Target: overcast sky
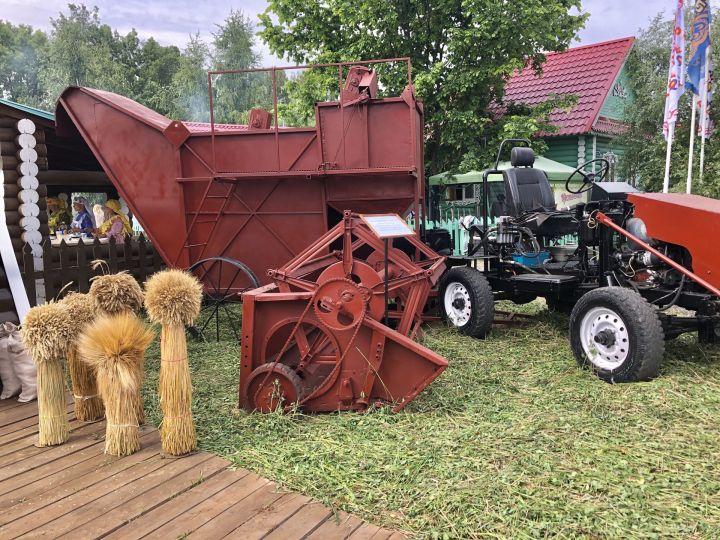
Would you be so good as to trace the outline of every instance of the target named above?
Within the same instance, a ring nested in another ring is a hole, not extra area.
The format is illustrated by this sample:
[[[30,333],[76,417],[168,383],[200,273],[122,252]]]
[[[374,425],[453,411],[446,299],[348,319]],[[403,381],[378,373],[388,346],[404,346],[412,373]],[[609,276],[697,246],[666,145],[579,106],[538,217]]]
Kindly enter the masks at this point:
[[[198,32],[209,40],[217,22],[222,22],[231,8],[239,9],[254,19],[264,10],[267,4],[266,0],[245,0],[241,1],[219,0],[87,0],[85,5],[98,5],[103,22],[125,34],[134,27],[142,38],[153,37],[163,44],[174,44],[183,47],[191,33]],[[579,42],[585,44],[637,34],[638,28],[644,27],[652,16],[663,10],[669,15],[676,4],[675,0],[582,0],[583,9],[591,14],[585,29],[580,31]],[[50,26],[50,20],[66,7],[68,0],[0,0],[0,18],[16,24],[21,23],[48,30]],[[258,40],[258,49],[263,55],[263,62],[265,66],[284,63],[271,55],[265,45]],[[720,0],[712,0],[713,7],[720,5]]]

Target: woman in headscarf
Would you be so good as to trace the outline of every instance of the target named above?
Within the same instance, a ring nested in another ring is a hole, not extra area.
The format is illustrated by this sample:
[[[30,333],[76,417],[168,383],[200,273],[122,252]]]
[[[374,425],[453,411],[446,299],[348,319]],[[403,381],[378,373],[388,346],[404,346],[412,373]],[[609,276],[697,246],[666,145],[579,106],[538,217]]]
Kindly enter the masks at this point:
[[[94,228],[94,223],[91,215],[87,207],[87,200],[83,197],[78,196],[73,199],[73,209],[77,212],[70,226],[72,232],[79,232],[87,234],[91,234]]]
[[[101,237],[114,237],[117,244],[123,244],[125,240],[126,235],[132,234],[132,228],[126,216],[120,210],[120,204],[118,200],[110,199],[105,203],[105,210],[106,220],[97,230],[96,236]]]

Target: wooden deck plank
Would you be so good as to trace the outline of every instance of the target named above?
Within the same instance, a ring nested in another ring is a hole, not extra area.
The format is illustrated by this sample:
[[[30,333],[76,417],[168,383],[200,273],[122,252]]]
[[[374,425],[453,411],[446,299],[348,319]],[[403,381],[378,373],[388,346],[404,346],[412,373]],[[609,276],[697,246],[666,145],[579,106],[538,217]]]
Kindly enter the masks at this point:
[[[37,431],[34,433],[30,433],[11,442],[8,442],[4,444],[0,444],[0,458],[16,452],[27,447],[34,446],[38,441]],[[73,414],[69,419],[71,433],[82,427],[92,425],[88,423],[78,421]],[[15,432],[16,434],[20,432]]]
[[[359,527],[363,524],[362,520],[356,517],[340,511],[338,514],[330,517],[319,527],[306,537],[307,540],[343,540],[347,538]]]
[[[265,507],[242,525],[231,532],[225,537],[226,539],[249,540],[259,540],[274,530],[285,521],[299,511],[308,504],[312,502],[311,498],[295,493],[287,493],[270,505]]]
[[[103,455],[105,422],[87,424],[78,422],[74,417],[72,397],[68,396],[68,413],[72,429],[70,440],[63,445],[41,448],[34,447],[37,437],[37,404],[0,404],[0,534],[2,540],[20,537],[111,538],[126,540],[145,538],[174,538],[187,535],[203,539],[226,538],[257,540],[264,538],[272,540],[300,538],[325,539],[342,538],[383,540],[405,538],[402,534],[366,524],[357,517],[339,513],[339,522],[328,508],[306,496],[282,490],[277,485],[246,470],[228,471],[229,462],[219,457],[203,452],[177,460],[161,458],[159,434],[154,427],[141,427],[141,450],[134,455],[122,458]]]
[[[368,523],[364,523],[354,531],[348,538],[348,540],[369,540],[382,530],[379,527]]]
[[[81,427],[70,433],[68,441],[61,445],[42,447],[29,446],[15,453],[0,459],[0,482],[56,459],[85,447],[95,444],[104,431],[103,426],[98,424],[90,424]]]
[[[133,540],[141,538],[177,517],[193,508],[208,498],[225,489],[242,479],[245,475],[230,471],[224,470],[164,504],[146,513],[108,535],[106,540]]]
[[[211,458],[210,454],[198,453],[182,460],[174,459],[163,459],[163,465],[125,484],[110,491],[104,495],[95,497],[80,506],[74,504],[72,509],[52,521],[33,531],[33,535],[42,536],[50,535],[55,539],[70,531],[74,534],[74,530],[93,520],[105,522],[105,514],[121,504],[125,501],[140,498],[145,491],[174,478],[196,467],[201,467],[202,463]]]
[[[201,539],[214,538],[221,539],[259,513],[265,508],[270,507],[288,492],[279,492],[276,485],[269,483],[238,502],[227,506],[224,511],[202,524],[193,531],[192,537]]]
[[[37,401],[35,400],[29,403],[28,403],[21,407],[17,407],[6,411],[0,411],[0,429],[9,426],[18,421],[36,416],[38,415]],[[73,398],[69,395],[66,403],[73,403]],[[1,430],[0,435],[4,434]]]
[[[115,457],[106,456],[106,461],[98,466],[95,470],[72,481],[64,483],[56,489],[49,491],[44,491],[0,513],[0,531],[2,531],[2,526],[24,516],[37,512],[46,506],[64,498],[71,494],[94,485],[106,478],[110,477],[146,460],[154,459],[158,455],[159,441],[142,449],[131,456],[122,459]]]
[[[302,513],[291,516],[265,537],[265,540],[284,540],[292,538],[302,538],[313,531],[332,516],[332,512],[326,507],[318,502],[313,502],[303,507]]]
[[[42,529],[44,525],[57,518],[63,516],[73,509],[86,504],[93,500],[102,496],[160,468],[167,464],[167,460],[163,460],[159,455],[153,455],[150,459],[138,463],[99,482],[92,485],[92,489],[84,489],[68,493],[63,497],[48,505],[44,505],[41,511],[31,513],[0,528],[0,537],[7,539],[29,534],[33,537],[39,537],[35,530]],[[13,508],[22,507],[21,504]]]
[[[0,400],[0,412],[1,412],[17,407],[26,405],[26,403],[22,403],[17,400],[18,396],[17,395],[10,398]]]
[[[92,471],[100,469],[104,466],[119,459],[113,456],[104,455],[104,441],[99,439],[97,443],[72,454],[67,455],[54,461],[46,463],[39,467],[16,476],[0,483],[0,508],[6,508],[31,497],[38,493],[57,488],[66,482],[74,480]],[[157,431],[147,429],[140,439],[141,445],[145,447],[153,443],[157,444]]]
[[[131,499],[127,499],[109,511],[103,511],[101,519],[93,519],[67,533],[65,537],[82,538],[95,538],[106,535],[119,529],[133,520],[177,497],[198,484],[201,479],[207,479],[226,469],[228,461],[216,456],[211,456],[197,467],[193,462],[187,470]]]
[[[0,446],[25,437],[28,435],[38,433],[38,424],[37,417],[30,417],[10,425],[15,428],[13,431],[9,431],[2,435],[0,435]],[[74,405],[68,404],[67,408],[68,416],[71,421],[75,419],[74,412]]]
[[[241,482],[236,482],[224,490],[205,500],[188,511],[149,534],[146,538],[163,540],[189,534],[209,520],[219,514],[233,502],[249,496],[259,489],[269,484],[269,481],[250,472]]]

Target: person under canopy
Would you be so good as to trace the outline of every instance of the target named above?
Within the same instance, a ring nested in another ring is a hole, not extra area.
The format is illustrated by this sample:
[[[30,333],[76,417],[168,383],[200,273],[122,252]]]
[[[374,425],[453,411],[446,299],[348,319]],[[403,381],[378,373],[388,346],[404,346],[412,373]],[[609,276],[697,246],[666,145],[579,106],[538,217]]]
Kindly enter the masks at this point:
[[[115,238],[117,244],[124,244],[125,236],[132,234],[132,228],[127,217],[120,211],[121,207],[119,201],[114,199],[109,199],[105,204],[105,214],[106,220],[96,231],[96,236],[99,237]]]
[[[88,205],[87,201],[84,197],[78,196],[73,199],[73,208],[76,212],[76,215],[70,225],[71,232],[78,232],[91,235],[95,225],[91,214],[87,206]]]

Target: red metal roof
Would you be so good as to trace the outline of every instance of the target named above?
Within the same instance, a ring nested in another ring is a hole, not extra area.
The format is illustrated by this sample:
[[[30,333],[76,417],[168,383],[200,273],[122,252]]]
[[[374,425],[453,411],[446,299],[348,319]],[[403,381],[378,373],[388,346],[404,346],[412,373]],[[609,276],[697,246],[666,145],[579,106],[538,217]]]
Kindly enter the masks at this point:
[[[547,134],[548,136],[571,135],[587,133],[593,130],[601,108],[634,42],[634,36],[585,46],[571,48],[563,52],[547,53],[541,76],[537,76],[532,67],[527,67],[521,71],[513,74],[506,85],[504,101],[533,105],[546,101],[551,94],[562,95],[576,95],[579,101],[569,112],[561,111],[553,111],[550,116],[551,123],[558,127],[559,131]],[[606,121],[600,128],[612,133],[618,126],[610,126]]]

